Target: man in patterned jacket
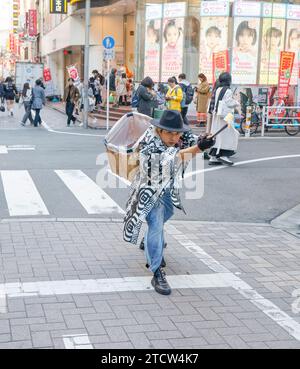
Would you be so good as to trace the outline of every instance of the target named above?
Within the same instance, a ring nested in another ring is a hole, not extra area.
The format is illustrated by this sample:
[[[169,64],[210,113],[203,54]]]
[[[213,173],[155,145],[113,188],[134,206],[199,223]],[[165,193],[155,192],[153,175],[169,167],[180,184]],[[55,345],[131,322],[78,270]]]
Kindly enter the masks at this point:
[[[152,127],[148,129],[140,145],[139,170],[133,182],[130,197],[128,201],[126,215],[124,221],[124,240],[136,245],[142,224],[146,220],[148,227],[145,237],[145,253],[149,270],[153,273],[152,284],[157,293],[168,295],[172,292],[166,278],[165,273],[161,266],[163,258],[164,240],[164,225],[172,216],[174,212],[174,206],[179,209],[184,210],[181,204],[177,183],[178,174],[182,173],[187,162],[192,157],[214,145],[214,140],[207,137],[196,138],[191,132],[188,126],[184,124],[179,111],[166,110],[160,120],[152,120]]]

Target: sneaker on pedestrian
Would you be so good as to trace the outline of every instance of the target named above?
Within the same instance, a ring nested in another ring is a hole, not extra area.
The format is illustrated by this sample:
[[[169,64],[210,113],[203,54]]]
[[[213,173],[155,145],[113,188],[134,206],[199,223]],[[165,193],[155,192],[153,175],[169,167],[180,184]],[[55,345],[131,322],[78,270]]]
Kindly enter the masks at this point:
[[[224,156],[223,156],[218,159],[224,164],[229,166],[233,166],[234,164],[228,157]]]
[[[161,267],[159,267],[155,272],[151,281],[151,283],[157,293],[164,295],[170,295],[171,293],[171,288],[168,283],[166,277],[165,273]]]
[[[204,160],[209,160],[210,158],[209,154],[205,151],[203,155]]]
[[[24,122],[20,122],[20,125],[25,126],[25,123]]]
[[[217,158],[215,156],[211,156],[209,160],[209,165],[222,165],[222,162]]]
[[[13,110],[12,112],[11,110],[10,114],[13,118],[14,115]]]

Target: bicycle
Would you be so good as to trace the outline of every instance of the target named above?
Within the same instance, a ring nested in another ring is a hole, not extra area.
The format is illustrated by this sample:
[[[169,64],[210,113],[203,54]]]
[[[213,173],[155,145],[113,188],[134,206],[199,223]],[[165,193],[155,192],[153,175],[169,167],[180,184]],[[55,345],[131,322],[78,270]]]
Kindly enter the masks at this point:
[[[262,123],[262,109],[258,104],[254,103],[253,103],[252,107],[251,120],[249,128],[250,130],[250,134],[251,136],[257,133],[259,127]],[[240,126],[240,132],[245,135],[247,122],[246,121],[246,115],[242,113],[241,117]]]

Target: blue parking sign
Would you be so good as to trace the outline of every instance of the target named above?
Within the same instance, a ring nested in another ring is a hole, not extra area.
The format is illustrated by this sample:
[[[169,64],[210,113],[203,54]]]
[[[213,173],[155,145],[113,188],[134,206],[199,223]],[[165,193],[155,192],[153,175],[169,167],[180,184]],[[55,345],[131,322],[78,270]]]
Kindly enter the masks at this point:
[[[115,41],[113,37],[109,36],[108,36],[104,38],[102,43],[105,49],[110,49],[114,48],[115,44]]]

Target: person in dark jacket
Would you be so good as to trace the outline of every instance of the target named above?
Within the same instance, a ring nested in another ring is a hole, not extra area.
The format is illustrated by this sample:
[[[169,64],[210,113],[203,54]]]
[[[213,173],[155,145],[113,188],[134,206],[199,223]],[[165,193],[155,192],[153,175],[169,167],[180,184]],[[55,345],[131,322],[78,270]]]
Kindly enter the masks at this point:
[[[2,79],[0,79],[0,104],[3,105],[4,105],[4,100],[5,94],[4,83]]]
[[[18,92],[14,83],[11,77],[7,77],[4,86],[4,97],[6,101],[8,113],[11,116],[13,116],[13,112],[14,102],[17,95],[18,97]]]
[[[46,102],[45,94],[45,90],[41,87],[42,82],[39,78],[36,82],[35,86],[32,91],[32,104],[31,109],[35,111],[34,126],[35,127],[42,124],[42,120],[40,116],[40,112],[45,104]]]
[[[109,85],[110,95],[114,96],[113,97],[113,107],[118,107],[118,97],[116,91],[116,80],[117,70],[116,68],[112,68],[111,73],[109,77]],[[107,103],[109,103],[108,101]]]
[[[154,104],[156,98],[156,94],[154,90],[153,91],[154,84],[153,80],[149,77],[145,77],[138,88],[137,93],[139,102],[138,107],[137,109],[139,113],[150,116],[151,117],[153,116],[153,112]]]
[[[70,78],[68,80],[68,84],[65,89],[64,96],[64,100],[66,103],[66,113],[68,117],[67,124],[67,126],[70,126],[71,120],[75,125],[76,119],[73,115],[74,109],[78,102],[80,98],[80,94],[78,89],[74,84],[74,79]]]

